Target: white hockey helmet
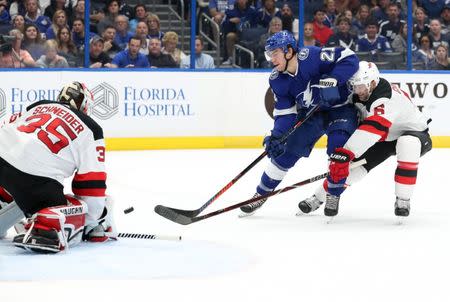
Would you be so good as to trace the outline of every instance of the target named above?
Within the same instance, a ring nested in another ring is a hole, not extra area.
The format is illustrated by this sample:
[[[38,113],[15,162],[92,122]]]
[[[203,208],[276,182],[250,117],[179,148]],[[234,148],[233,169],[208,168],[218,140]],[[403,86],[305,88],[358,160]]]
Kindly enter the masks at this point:
[[[85,84],[76,81],[67,84],[62,88],[59,94],[57,99],[59,102],[68,104],[71,108],[79,110],[87,115],[89,112],[89,108],[92,104],[94,100],[91,92],[87,88]]]
[[[349,81],[353,91],[357,92],[357,88],[361,88],[366,87],[370,92],[370,85],[374,80],[376,85],[379,83],[380,77],[379,71],[376,65],[372,62],[360,61],[358,70],[352,77]]]

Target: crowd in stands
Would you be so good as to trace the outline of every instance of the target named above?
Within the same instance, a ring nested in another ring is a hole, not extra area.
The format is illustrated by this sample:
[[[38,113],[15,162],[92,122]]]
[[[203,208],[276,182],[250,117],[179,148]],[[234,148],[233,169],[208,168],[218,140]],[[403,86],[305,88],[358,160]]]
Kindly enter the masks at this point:
[[[338,46],[350,48],[359,54],[362,59],[377,61],[383,66],[384,60],[395,60],[397,68],[402,69],[406,68],[407,42],[408,38],[407,13],[406,0],[334,0],[310,1],[304,0],[305,22],[303,26],[303,46],[334,47]],[[262,45],[260,40],[244,41],[247,32],[259,27],[267,29],[264,39],[280,30],[290,30],[298,40],[299,25],[297,16],[298,12],[298,1],[254,0],[209,0],[209,14],[216,23],[221,25],[221,35],[225,44],[223,65],[232,64],[235,44],[241,44],[254,53],[257,66],[261,68],[267,68],[271,65],[261,59]],[[414,69],[450,69],[450,65],[446,62],[449,53],[450,33],[450,0],[412,0],[413,6],[412,60]],[[281,27],[271,26],[271,20],[280,20]],[[217,33],[213,32],[213,37],[217,38]],[[447,57],[442,57],[447,49]],[[387,54],[391,54],[390,59],[386,59]],[[389,63],[389,68],[395,65]]]
[[[114,0],[90,0],[89,27],[85,32],[85,0],[0,0],[0,33],[16,37],[11,47],[0,52],[0,67],[7,68],[42,67],[49,68],[84,67],[85,35],[87,31],[89,44],[89,68],[190,68],[191,57],[180,49],[180,37],[176,32],[161,27],[161,20],[152,8],[152,0],[145,0],[129,6],[126,1]],[[405,0],[304,0],[305,22],[301,29],[298,18],[299,0],[197,0],[202,4],[199,11],[207,14],[217,26],[210,25],[207,33],[212,41],[220,40],[222,61],[216,61],[204,50],[211,50],[211,46],[200,36],[195,37],[195,68],[211,68],[229,66],[235,62],[235,45],[239,44],[254,53],[255,66],[259,68],[272,68],[264,57],[264,45],[267,38],[282,30],[290,30],[298,40],[299,31],[303,29],[303,46],[313,45],[323,47],[345,46],[358,53],[362,58],[381,62],[385,59],[384,54],[395,54],[401,57],[397,67],[406,68],[405,60],[408,47],[407,9]],[[414,69],[450,69],[448,60],[450,37],[450,0],[413,0],[413,25],[412,58]]]

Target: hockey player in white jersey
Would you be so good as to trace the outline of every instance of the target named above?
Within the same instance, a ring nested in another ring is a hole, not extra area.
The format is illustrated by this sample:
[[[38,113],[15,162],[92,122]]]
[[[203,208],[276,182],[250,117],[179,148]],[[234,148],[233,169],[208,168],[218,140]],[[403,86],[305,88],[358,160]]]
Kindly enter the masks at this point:
[[[432,143],[428,130],[429,120],[420,112],[410,99],[408,94],[379,76],[379,71],[373,62],[360,61],[358,72],[350,79],[349,83],[353,88],[353,99],[355,103],[361,110],[363,120],[355,131],[342,148],[337,148],[330,158],[329,170],[332,181],[325,181],[312,197],[300,202],[299,207],[302,213],[308,213],[317,209],[325,202],[324,212],[326,216],[334,216],[338,214],[339,200],[346,187],[361,179],[372,169],[393,155],[397,155],[397,166],[394,177],[396,198],[394,215],[405,217],[410,214],[410,201],[416,182],[420,157],[432,149]],[[350,161],[356,162],[365,159],[367,163],[354,169],[349,169]]]
[[[96,241],[105,241],[109,239],[113,230],[111,209],[106,196],[105,148],[102,128],[91,118],[87,115],[93,99],[91,92],[82,83],[74,82],[63,87],[56,102],[43,100],[28,106],[25,111],[12,116],[0,129],[0,199],[3,203],[0,212],[0,235],[4,233],[24,216],[28,218],[24,228],[13,240],[16,246],[37,252],[54,253],[65,250],[83,240]],[[64,195],[63,181],[73,175],[72,191],[75,195]]]

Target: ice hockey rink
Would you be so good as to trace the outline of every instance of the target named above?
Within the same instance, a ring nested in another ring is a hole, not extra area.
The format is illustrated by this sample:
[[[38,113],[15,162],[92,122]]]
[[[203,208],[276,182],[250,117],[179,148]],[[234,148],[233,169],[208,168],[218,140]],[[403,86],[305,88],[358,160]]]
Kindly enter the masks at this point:
[[[115,214],[118,231],[166,235],[182,235],[183,241],[124,239],[103,244],[84,243],[64,253],[53,255],[37,255],[11,246],[12,230],[8,234],[8,239],[0,241],[0,301],[194,301],[199,302],[260,301],[359,301],[449,301],[448,278],[450,270],[450,208],[448,196],[450,161],[450,149],[435,149],[421,159],[417,186],[412,201],[411,216],[400,226],[394,215],[394,174],[396,163],[394,157],[375,169],[361,182],[351,187],[342,197],[339,216],[329,225],[320,209],[312,215],[295,217],[298,202],[311,195],[319,182],[299,188],[272,198],[253,217],[237,218],[238,209],[184,227],[156,215],[152,209],[158,204],[189,210],[197,209],[257,157],[263,149],[199,150],[108,152],[108,192],[116,199]],[[205,213],[248,199],[252,196],[266,163],[262,161],[207,209]],[[324,149],[315,149],[309,159],[303,159],[292,169],[283,182],[282,187],[325,172],[327,165]],[[134,212],[125,215],[122,210],[134,206]]]

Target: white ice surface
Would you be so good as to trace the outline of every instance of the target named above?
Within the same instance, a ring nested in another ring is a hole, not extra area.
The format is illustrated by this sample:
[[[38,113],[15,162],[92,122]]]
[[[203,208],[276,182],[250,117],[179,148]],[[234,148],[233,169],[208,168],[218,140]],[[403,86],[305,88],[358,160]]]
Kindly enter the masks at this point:
[[[116,220],[119,231],[184,236],[181,242],[124,239],[106,244],[83,244],[65,253],[50,256],[31,254],[11,246],[12,231],[6,240],[0,241],[0,302],[23,301],[84,301],[194,301],[199,302],[264,301],[362,301],[450,301],[448,283],[450,271],[450,208],[448,194],[450,163],[450,150],[436,149],[422,158],[416,190],[413,198],[411,215],[403,225],[397,225],[393,212],[395,159],[390,159],[342,196],[339,215],[332,224],[326,224],[321,209],[312,215],[296,217],[297,203],[312,193],[319,182],[292,191],[273,198],[252,217],[238,219],[236,210],[186,226],[178,225],[155,214],[152,209],[158,204],[189,210],[198,208],[257,157],[263,150],[202,150],[127,152],[109,152],[108,157],[108,190],[116,199]],[[265,165],[264,161],[256,166],[207,209],[205,213],[251,198]],[[314,150],[309,159],[303,159],[287,175],[281,186],[294,183],[326,171],[325,149]],[[123,210],[132,205],[136,211],[124,216]]]

